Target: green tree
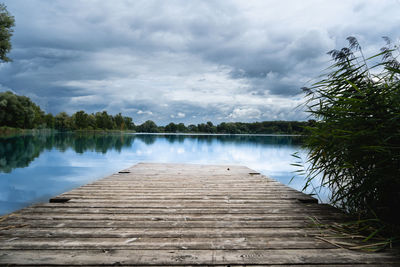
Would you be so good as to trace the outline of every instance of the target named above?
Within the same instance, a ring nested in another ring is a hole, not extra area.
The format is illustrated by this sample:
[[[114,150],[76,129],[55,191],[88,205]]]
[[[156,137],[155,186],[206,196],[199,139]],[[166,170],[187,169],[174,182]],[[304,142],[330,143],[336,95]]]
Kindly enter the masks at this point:
[[[8,91],[9,92],[0,93],[0,126],[9,126],[11,127],[29,129],[36,128],[44,124],[44,112],[34,103],[27,97],[23,96],[19,96],[12,93]]]
[[[216,131],[215,127],[211,121],[208,121],[206,124],[206,132],[208,133],[212,133],[216,132]]]
[[[31,107],[33,111],[33,115],[34,114],[32,127],[29,128],[45,128],[46,126],[44,119],[45,117],[45,112],[41,110],[41,108],[32,102],[30,103],[32,103]]]
[[[113,129],[115,128],[112,116],[110,115],[108,115],[107,111],[102,111],[104,112],[97,112],[95,115],[96,120],[96,124],[97,128],[104,129]]]
[[[188,131],[191,132],[198,132],[198,129],[196,125],[192,124],[191,123],[188,127]]]
[[[94,114],[89,114],[87,118],[88,124],[88,126],[87,126],[89,130],[93,130],[96,129],[96,119]]]
[[[133,122],[131,117],[124,116],[123,118],[124,120],[124,124],[126,129],[130,130],[134,130],[135,128],[135,126]]]
[[[65,131],[72,130],[73,128],[72,120],[68,115],[66,112],[61,112],[55,116],[55,128],[61,131]]]
[[[55,120],[54,116],[50,113],[49,113],[44,116],[44,122],[46,126],[46,128],[50,128],[51,129],[55,128]]]
[[[165,132],[174,133],[177,131],[177,125],[174,123],[173,122],[169,123],[169,124],[165,126]]]
[[[159,132],[157,125],[152,121],[150,120],[148,120],[142,124],[138,126],[138,131],[140,132],[155,133]]]
[[[73,115],[73,118],[76,129],[84,129],[88,128],[89,124],[88,117],[89,117],[87,113],[84,113],[86,112],[82,110],[77,112]]]
[[[7,10],[5,5],[4,4],[0,4],[0,61],[3,62],[7,62],[11,61],[11,59],[7,57],[7,53],[9,53],[12,47],[10,39],[11,39],[13,32],[13,28],[15,24],[15,22],[14,17],[10,15],[10,14]]]
[[[185,125],[183,124],[185,123],[179,123],[177,126],[177,132],[182,133],[187,132],[187,129]]]
[[[123,117],[120,112],[119,114],[118,112],[118,114],[114,116],[114,120],[117,128],[118,130],[122,130],[126,129],[125,124],[125,122]]]

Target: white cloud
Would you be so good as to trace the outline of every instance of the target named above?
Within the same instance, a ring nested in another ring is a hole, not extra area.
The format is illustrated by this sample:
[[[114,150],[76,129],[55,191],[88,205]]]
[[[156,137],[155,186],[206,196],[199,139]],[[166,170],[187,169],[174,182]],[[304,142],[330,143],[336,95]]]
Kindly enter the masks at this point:
[[[255,108],[249,107],[244,107],[242,108],[235,108],[232,113],[228,115],[228,118],[235,119],[249,120],[250,119],[260,119],[261,113],[261,111]]]
[[[154,114],[150,111],[144,111],[141,110],[137,111],[137,114],[141,115],[140,114],[152,115]]]

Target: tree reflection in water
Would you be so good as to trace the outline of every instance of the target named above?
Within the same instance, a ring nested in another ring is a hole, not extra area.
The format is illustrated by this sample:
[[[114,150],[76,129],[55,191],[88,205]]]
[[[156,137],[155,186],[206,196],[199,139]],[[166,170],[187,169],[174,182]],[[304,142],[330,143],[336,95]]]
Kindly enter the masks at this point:
[[[119,152],[125,147],[130,148],[136,139],[141,141],[147,145],[151,145],[155,143],[157,139],[165,139],[169,144],[182,143],[188,139],[193,142],[212,144],[212,142],[228,143],[252,143],[260,145],[280,145],[299,146],[301,143],[301,137],[297,136],[263,136],[241,135],[170,135],[135,134],[113,133],[87,133],[78,132],[74,133],[46,133],[23,135],[18,135],[0,138],[0,172],[9,173],[16,168],[22,168],[26,167],[45,150],[50,150],[55,149],[62,152],[71,149],[75,152],[81,154],[87,151],[93,151],[104,154],[111,149]]]

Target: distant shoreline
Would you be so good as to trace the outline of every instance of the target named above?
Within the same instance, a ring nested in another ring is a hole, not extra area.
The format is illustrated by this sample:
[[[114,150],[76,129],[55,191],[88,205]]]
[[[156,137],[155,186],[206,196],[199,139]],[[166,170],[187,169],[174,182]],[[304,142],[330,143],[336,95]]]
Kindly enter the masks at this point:
[[[304,135],[296,134],[282,134],[278,133],[274,134],[239,134],[219,133],[170,133],[166,132],[162,133],[145,133],[139,132],[141,133],[130,133],[128,134],[139,135],[145,135],[149,134],[156,135],[179,135],[198,136],[196,135],[205,136],[302,136]]]
[[[0,137],[5,137],[17,135],[48,133],[69,133],[100,134],[118,134],[141,135],[156,135],[165,136],[169,135],[180,136],[267,136],[288,136],[299,137],[305,135],[298,134],[276,133],[265,134],[239,133],[212,133],[184,132],[170,133],[172,132],[157,132],[159,133],[151,132],[135,132],[131,130],[81,130],[65,131],[61,131],[53,129],[23,129],[8,127],[0,127]]]

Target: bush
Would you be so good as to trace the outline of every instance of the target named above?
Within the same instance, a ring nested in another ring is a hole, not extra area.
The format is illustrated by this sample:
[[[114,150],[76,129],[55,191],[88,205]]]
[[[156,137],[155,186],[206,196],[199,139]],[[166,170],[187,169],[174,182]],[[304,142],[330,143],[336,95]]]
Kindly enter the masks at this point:
[[[306,171],[307,177],[306,188],[317,176],[321,181],[321,185],[329,187],[332,191],[331,202],[335,205],[353,214],[357,214],[365,218],[376,217],[395,226],[399,222],[400,210],[400,71],[398,59],[399,47],[392,44],[388,38],[384,38],[387,44],[379,53],[369,58],[365,58],[362,50],[356,38],[348,37],[349,46],[340,50],[333,50],[329,52],[335,62],[329,69],[329,73],[323,76],[322,80],[314,84],[309,88],[303,88],[307,99],[305,103],[306,110],[316,121],[315,125],[307,127],[309,134],[305,141],[305,146],[308,150],[307,162],[310,164]]]

